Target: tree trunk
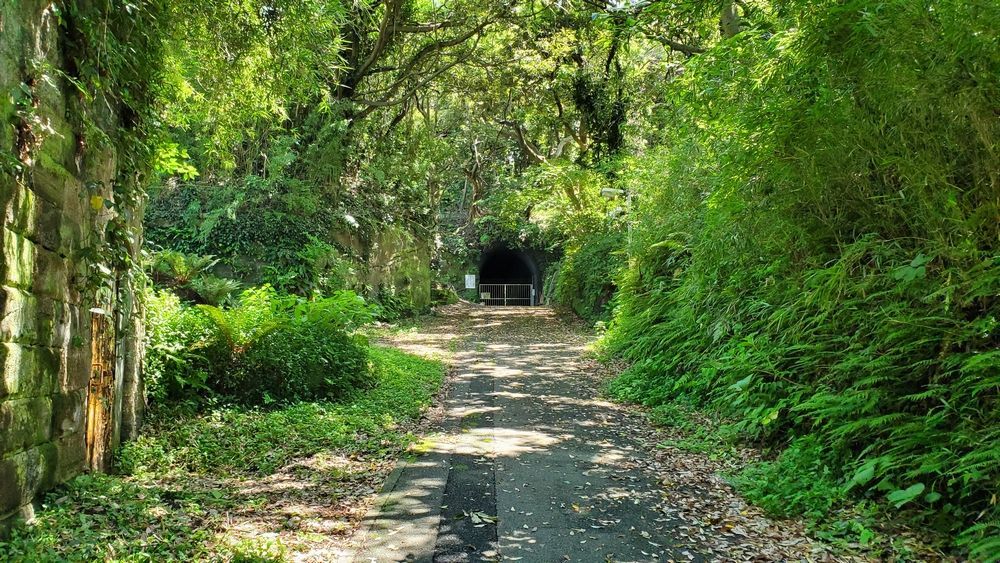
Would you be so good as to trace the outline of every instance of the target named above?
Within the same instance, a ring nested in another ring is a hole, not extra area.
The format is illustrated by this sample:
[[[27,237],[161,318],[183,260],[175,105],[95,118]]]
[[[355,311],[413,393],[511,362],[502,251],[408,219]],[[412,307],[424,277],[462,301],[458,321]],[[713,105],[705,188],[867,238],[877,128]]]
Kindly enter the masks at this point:
[[[735,3],[731,0],[727,0],[723,4],[720,20],[720,30],[723,38],[728,38],[733,37],[741,31],[741,19],[736,9]]]

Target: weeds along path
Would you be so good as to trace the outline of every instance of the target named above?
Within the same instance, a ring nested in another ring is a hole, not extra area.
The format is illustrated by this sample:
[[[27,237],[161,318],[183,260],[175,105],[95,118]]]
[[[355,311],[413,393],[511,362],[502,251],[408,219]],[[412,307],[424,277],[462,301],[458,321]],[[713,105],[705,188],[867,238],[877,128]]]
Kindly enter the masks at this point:
[[[435,430],[391,476],[358,544],[356,561],[588,561],[830,560],[824,548],[809,541],[795,523],[771,521],[743,502],[716,473],[707,455],[657,449],[659,439],[639,410],[605,401],[600,395],[605,376],[584,354],[592,338],[581,325],[559,319],[551,310],[540,308],[487,308],[459,305],[448,307],[423,324],[393,336],[393,344],[409,352],[447,354],[452,364],[443,400],[434,417]]]

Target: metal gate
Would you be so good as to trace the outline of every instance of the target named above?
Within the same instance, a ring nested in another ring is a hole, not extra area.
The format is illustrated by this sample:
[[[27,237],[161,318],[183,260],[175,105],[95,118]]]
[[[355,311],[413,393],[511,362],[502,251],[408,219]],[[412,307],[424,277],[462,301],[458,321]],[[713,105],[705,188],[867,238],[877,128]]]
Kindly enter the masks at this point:
[[[532,284],[479,284],[479,290],[480,300],[482,304],[493,306],[529,306],[534,305],[534,288]]]

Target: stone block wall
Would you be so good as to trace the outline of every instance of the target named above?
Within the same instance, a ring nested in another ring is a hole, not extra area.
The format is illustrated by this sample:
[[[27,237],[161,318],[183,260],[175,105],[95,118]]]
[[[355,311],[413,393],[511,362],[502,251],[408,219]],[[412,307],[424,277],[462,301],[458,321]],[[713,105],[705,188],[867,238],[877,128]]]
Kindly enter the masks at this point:
[[[112,199],[117,157],[112,149],[96,147],[78,116],[86,110],[113,127],[115,120],[114,106],[103,99],[87,99],[65,78],[67,42],[52,2],[39,0],[0,1],[0,259],[0,475],[0,535],[16,520],[33,516],[33,502],[45,490],[87,469],[86,419],[91,362],[91,308],[99,304],[91,274],[93,256],[111,211],[95,203],[95,196]],[[136,351],[134,330],[122,332],[121,350]],[[118,387],[139,375],[116,373]],[[119,362],[135,371],[138,361]]]
[[[353,277],[347,281],[350,287],[367,287],[376,292],[380,289],[390,290],[397,296],[411,303],[416,310],[421,311],[430,306],[432,277],[431,264],[433,241],[420,238],[400,227],[390,225],[364,242],[352,233],[344,231],[333,234],[336,243],[353,250],[353,254],[363,258],[356,263]]]

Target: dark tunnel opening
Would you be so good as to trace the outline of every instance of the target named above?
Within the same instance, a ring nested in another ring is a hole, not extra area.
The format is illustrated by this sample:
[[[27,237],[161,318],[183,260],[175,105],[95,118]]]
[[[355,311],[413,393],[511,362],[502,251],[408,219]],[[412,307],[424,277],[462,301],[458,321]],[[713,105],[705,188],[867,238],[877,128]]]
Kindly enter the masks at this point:
[[[479,271],[480,301],[486,305],[513,306],[533,305],[537,303],[536,297],[539,278],[537,268],[531,258],[521,251],[499,248],[484,253],[481,259]]]

